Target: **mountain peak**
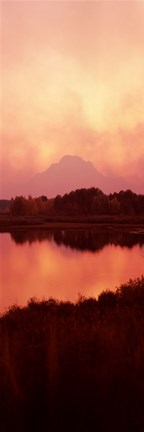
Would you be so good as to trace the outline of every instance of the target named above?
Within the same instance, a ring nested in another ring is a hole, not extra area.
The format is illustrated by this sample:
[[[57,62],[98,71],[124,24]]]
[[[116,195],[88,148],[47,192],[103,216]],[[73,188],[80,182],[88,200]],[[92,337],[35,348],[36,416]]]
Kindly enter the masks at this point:
[[[34,176],[30,181],[28,181],[25,187],[23,186],[21,193],[25,195],[31,194],[34,197],[45,195],[49,198],[53,198],[57,195],[63,195],[73,190],[84,188],[96,187],[100,189],[105,193],[108,193],[121,190],[128,189],[128,186],[123,178],[113,178],[107,177],[101,174],[96,168],[92,162],[86,161],[79,156],[75,155],[64,155],[60,160],[60,161],[49,166],[47,170]]]
[[[74,163],[72,164],[77,163],[85,163],[85,162],[80,156],[74,155],[66,155],[64,156],[60,159],[59,164],[67,164],[71,163],[69,164]]]
[[[64,170],[66,168],[74,169],[91,170],[92,172],[94,169],[96,173],[96,170],[98,174],[99,174],[94,165],[91,161],[87,161],[82,158],[82,157],[75,155],[66,155],[62,157],[57,165],[62,166],[63,166]]]
[[[76,189],[93,187],[97,187],[106,193],[115,191],[120,189],[126,184],[120,179],[108,178],[103,175],[97,170],[92,162],[86,161],[79,156],[75,155],[66,155],[61,158],[59,162],[53,164],[44,172],[35,177],[33,184],[33,191],[30,193],[37,196],[43,194],[47,195],[49,197],[53,197],[59,194],[62,195]],[[30,186],[28,190],[31,190]]]

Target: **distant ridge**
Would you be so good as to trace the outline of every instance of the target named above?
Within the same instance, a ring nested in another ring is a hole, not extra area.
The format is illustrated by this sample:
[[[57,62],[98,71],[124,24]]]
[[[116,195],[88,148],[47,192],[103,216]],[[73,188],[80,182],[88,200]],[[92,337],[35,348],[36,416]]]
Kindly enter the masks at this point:
[[[121,177],[111,177],[102,175],[95,167],[92,162],[83,160],[80,156],[76,156],[64,155],[58,163],[54,163],[48,167],[46,171],[37,174],[25,182],[20,180],[15,183],[5,183],[5,187],[3,187],[3,194],[0,190],[0,199],[8,199],[17,195],[21,195],[25,196],[31,195],[34,197],[45,195],[49,198],[53,198],[57,195],[63,195],[77,189],[95,187],[100,189],[107,194],[129,189],[138,194],[144,194],[144,179],[141,177],[130,176],[125,178]]]
[[[97,187],[103,191],[104,193],[117,192],[123,189],[128,189],[129,185],[122,177],[108,177],[101,174],[94,166],[92,162],[83,160],[80,156],[74,156],[66,155],[61,158],[59,162],[53,164],[44,172],[38,174],[33,177],[29,183],[28,181],[26,188],[28,193],[29,193],[33,196],[38,196],[43,194],[48,196],[49,198],[54,197],[59,194],[62,195],[78,188],[82,188]]]

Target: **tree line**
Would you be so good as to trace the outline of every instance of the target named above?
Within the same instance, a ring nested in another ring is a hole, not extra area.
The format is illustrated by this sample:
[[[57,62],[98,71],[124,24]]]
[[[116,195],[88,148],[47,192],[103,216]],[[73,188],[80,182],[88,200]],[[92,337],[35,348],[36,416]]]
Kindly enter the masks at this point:
[[[68,216],[99,215],[144,215],[144,195],[138,195],[130,190],[123,191],[107,195],[103,193],[99,188],[92,187],[88,189],[84,188],[78,189],[62,196],[58,195],[53,199],[49,199],[43,195],[37,198],[32,198],[30,195],[27,199],[23,196],[16,196],[15,199],[11,199],[8,210],[11,215],[17,216],[28,215],[32,216],[41,215],[46,215],[53,216],[57,215]]]

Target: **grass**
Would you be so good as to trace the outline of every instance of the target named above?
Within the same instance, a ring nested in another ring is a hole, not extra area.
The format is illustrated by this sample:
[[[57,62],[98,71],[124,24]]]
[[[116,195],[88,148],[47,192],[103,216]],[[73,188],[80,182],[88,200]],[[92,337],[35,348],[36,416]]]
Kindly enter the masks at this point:
[[[103,226],[115,225],[118,227],[122,227],[127,229],[129,226],[132,228],[138,227],[144,229],[144,216],[132,216],[126,215],[114,216],[110,215],[90,216],[92,215],[86,216],[42,216],[44,215],[38,216],[18,216],[0,215],[0,232],[10,232],[13,230],[31,228],[29,229],[34,229],[38,228],[43,229],[48,229],[50,228],[55,229],[74,228],[78,229],[83,228],[87,228]]]
[[[0,431],[18,430],[25,431],[37,429],[43,431],[71,430],[80,431],[84,430],[128,432],[143,432],[144,426],[144,276],[140,279],[130,280],[127,284],[123,284],[115,293],[109,291],[101,293],[98,299],[79,297],[77,303],[59,302],[53,299],[41,300],[31,299],[26,307],[22,308],[13,305],[0,319],[0,405],[1,409],[0,422]]]

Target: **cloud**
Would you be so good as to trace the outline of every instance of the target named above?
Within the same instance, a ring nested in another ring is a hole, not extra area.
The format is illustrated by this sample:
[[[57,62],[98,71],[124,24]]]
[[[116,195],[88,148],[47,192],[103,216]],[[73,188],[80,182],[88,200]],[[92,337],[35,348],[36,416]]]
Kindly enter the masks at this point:
[[[144,150],[143,138],[144,134],[144,91],[143,87],[144,65],[143,51],[144,37],[144,29],[143,24],[144,10],[142,2],[111,2],[74,2],[60,2],[60,4],[52,2],[6,2],[2,3],[2,104],[2,167],[3,179],[8,172],[6,181],[15,178],[19,179],[19,169],[25,177],[39,171],[43,171],[53,162],[57,161],[65,154],[77,154],[88,160],[93,161],[97,168],[104,173],[128,175],[138,173]]]

